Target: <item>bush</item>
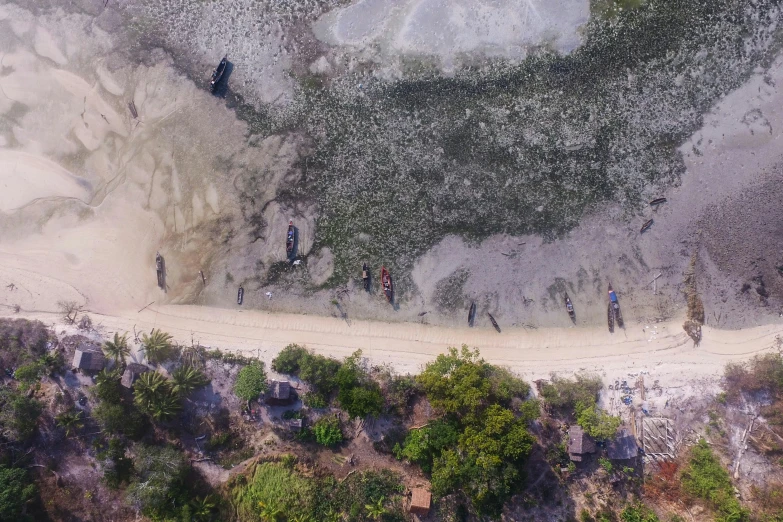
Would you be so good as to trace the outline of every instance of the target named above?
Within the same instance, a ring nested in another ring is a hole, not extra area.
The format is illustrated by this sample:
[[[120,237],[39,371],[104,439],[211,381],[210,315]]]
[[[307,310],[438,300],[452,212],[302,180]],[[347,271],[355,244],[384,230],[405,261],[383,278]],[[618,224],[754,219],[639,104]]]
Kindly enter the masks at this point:
[[[0,426],[3,430],[6,437],[14,441],[24,442],[32,437],[36,430],[38,418],[43,410],[41,403],[34,399],[10,389],[0,389]]]
[[[134,463],[136,474],[127,489],[127,502],[133,507],[148,517],[155,519],[163,518],[170,513],[179,489],[183,486],[187,465],[183,455],[171,446],[153,446],[140,444],[135,446],[136,457]]]
[[[294,344],[290,344],[284,348],[272,362],[271,365],[272,370],[279,373],[295,375],[300,371],[302,361],[311,355],[304,347]]]
[[[139,439],[143,434],[145,430],[145,420],[141,413],[134,407],[130,405],[116,404],[107,401],[103,401],[93,409],[92,416],[99,424],[106,433],[114,435],[124,435],[134,440]]]
[[[614,436],[620,426],[621,420],[619,416],[613,416],[593,405],[583,408],[579,403],[577,406],[577,424],[583,428],[587,434],[599,441],[610,439]]]
[[[592,375],[581,374],[576,376],[573,380],[564,378],[552,377],[551,383],[546,383],[541,387],[540,394],[549,406],[555,409],[564,410],[574,410],[579,403],[586,405],[593,404],[596,402],[598,394],[603,386],[600,377]]]
[[[328,402],[325,398],[318,394],[310,392],[311,393],[305,393],[302,400],[304,405],[314,409],[322,409],[328,407]]]
[[[422,470],[429,474],[432,470],[433,461],[443,450],[456,444],[458,440],[459,433],[456,425],[445,420],[436,420],[425,427],[409,431],[402,446],[397,445],[394,449],[395,456],[399,459],[406,459],[421,466]]]
[[[262,504],[271,511],[278,510],[285,513],[291,520],[294,515],[310,515],[313,493],[312,483],[283,464],[272,462],[255,463],[246,482],[240,479],[231,484],[231,501],[240,521],[258,521]]]
[[[44,365],[40,363],[40,361],[34,362],[18,367],[14,373],[14,378],[25,384],[31,384],[39,380],[45,371]]]
[[[268,387],[266,380],[266,375],[263,362],[259,361],[254,362],[242,368],[239,372],[235,381],[234,390],[235,395],[241,399],[248,401],[259,398],[259,396],[267,391]]]
[[[34,485],[30,483],[27,473],[24,469],[9,467],[0,464],[0,520],[8,522],[26,520],[23,516],[25,505],[35,497],[36,493],[36,489]]]
[[[639,503],[634,505],[626,507],[622,512],[620,517],[623,522],[659,522],[659,519],[655,513],[649,508],[643,504]]]
[[[688,466],[682,471],[681,482],[684,490],[695,497],[708,501],[718,514],[716,521],[721,522],[741,522],[749,520],[749,512],[742,507],[734,495],[733,487],[728,473],[715,456],[705,440],[701,439],[697,445],[692,448]]]
[[[312,429],[317,443],[326,446],[332,446],[341,443],[343,439],[343,436],[338,418],[335,416],[327,416],[319,419],[314,425]]]

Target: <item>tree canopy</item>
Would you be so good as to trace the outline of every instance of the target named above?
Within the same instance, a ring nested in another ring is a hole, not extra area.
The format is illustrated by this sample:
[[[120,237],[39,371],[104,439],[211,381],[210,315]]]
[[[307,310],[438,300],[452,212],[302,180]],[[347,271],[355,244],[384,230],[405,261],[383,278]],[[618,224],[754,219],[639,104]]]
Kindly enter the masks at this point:
[[[22,515],[26,504],[36,496],[36,487],[29,482],[27,473],[24,469],[9,467],[0,464],[0,521],[5,522],[17,522],[24,519]]]
[[[267,391],[268,387],[266,380],[266,374],[263,362],[259,361],[255,361],[239,370],[234,386],[234,392],[237,397],[247,401],[259,398],[259,396]]]

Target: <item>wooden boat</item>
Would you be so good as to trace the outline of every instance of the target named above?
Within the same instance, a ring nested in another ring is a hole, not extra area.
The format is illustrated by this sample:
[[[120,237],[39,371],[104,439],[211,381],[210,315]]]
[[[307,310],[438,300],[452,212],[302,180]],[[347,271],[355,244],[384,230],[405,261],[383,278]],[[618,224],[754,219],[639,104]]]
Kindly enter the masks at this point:
[[[289,223],[286,242],[286,248],[287,256],[291,257],[293,253],[295,240],[295,228],[291,219]]]
[[[607,313],[608,325],[609,332],[612,333],[614,332],[614,309],[611,302],[608,305]]]
[[[609,305],[609,309],[612,316],[612,322],[611,331],[613,331],[614,322],[616,321],[618,326],[622,328],[624,327],[623,319],[622,317],[618,299],[613,289],[611,284],[608,285]]]
[[[621,328],[624,328],[624,323],[620,307],[616,306],[614,311],[615,313],[615,318],[617,326]]]
[[[642,234],[650,228],[653,224],[653,219],[649,219],[649,220],[645,222],[641,228],[640,233],[642,233]]]
[[[238,305],[242,305],[243,304],[244,290],[242,286],[240,286],[238,290],[237,299],[237,303]]]
[[[493,326],[499,334],[500,332],[501,334],[501,330],[497,322],[493,316],[489,313],[487,313],[488,316]]]
[[[157,283],[160,288],[165,288],[165,277],[164,260],[162,256],[158,253],[156,253],[156,267]]]
[[[370,273],[368,265],[365,263],[363,263],[362,271],[362,275],[363,283],[365,291],[370,291],[371,281],[370,277]]]
[[[651,201],[650,200],[650,205],[654,207],[655,207],[666,202],[668,198],[662,197],[661,198],[657,198]]]
[[[212,74],[211,81],[211,87],[213,91],[216,87],[216,84],[221,80],[225,72],[227,65],[227,55],[223,57],[223,58],[215,69]]]
[[[576,319],[575,312],[573,305],[567,293],[566,292],[564,300],[566,308],[569,316],[574,324],[576,323]]]
[[[471,302],[468,315],[468,323],[469,327],[473,327],[474,326],[475,318],[477,308],[475,302]]]
[[[391,277],[389,271],[382,265],[381,274],[381,281],[382,287],[388,301],[391,303],[393,302],[393,285]]]

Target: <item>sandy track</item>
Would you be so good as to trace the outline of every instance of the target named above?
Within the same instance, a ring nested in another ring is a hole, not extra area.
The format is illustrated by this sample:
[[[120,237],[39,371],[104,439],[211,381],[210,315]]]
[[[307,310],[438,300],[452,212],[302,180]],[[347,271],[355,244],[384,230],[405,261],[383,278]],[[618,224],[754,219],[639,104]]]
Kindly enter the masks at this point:
[[[776,336],[783,335],[783,325],[772,325],[729,331],[705,328],[703,342],[696,348],[682,330],[679,321],[657,324],[657,335],[652,325],[633,325],[612,335],[602,329],[577,328],[528,330],[510,329],[498,334],[491,330],[445,327],[416,324],[351,321],[323,317],[170,305],[108,315],[90,313],[93,320],[104,333],[135,330],[139,333],[158,327],[172,334],[178,342],[188,345],[194,341],[206,346],[257,356],[268,362],[288,343],[298,343],[328,355],[343,357],[360,348],[373,364],[389,364],[401,372],[418,372],[423,365],[451,346],[467,345],[478,348],[488,361],[506,366],[531,380],[548,376],[550,372],[570,373],[584,370],[612,376],[648,370],[664,386],[677,386],[705,377],[719,377],[726,362],[745,360],[757,354],[773,350]],[[58,318],[52,313],[31,313],[23,315],[50,323]]]

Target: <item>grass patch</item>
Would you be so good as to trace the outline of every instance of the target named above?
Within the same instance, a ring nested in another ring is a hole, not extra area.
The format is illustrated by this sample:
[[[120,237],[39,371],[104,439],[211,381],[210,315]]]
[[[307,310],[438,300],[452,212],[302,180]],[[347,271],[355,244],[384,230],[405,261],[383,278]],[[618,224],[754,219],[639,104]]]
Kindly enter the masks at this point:
[[[688,464],[683,471],[681,477],[682,486],[684,491],[696,498],[704,500],[714,509],[717,522],[741,522],[750,520],[749,512],[741,506],[734,494],[734,489],[728,473],[704,439],[701,439],[697,445],[692,448]]]

